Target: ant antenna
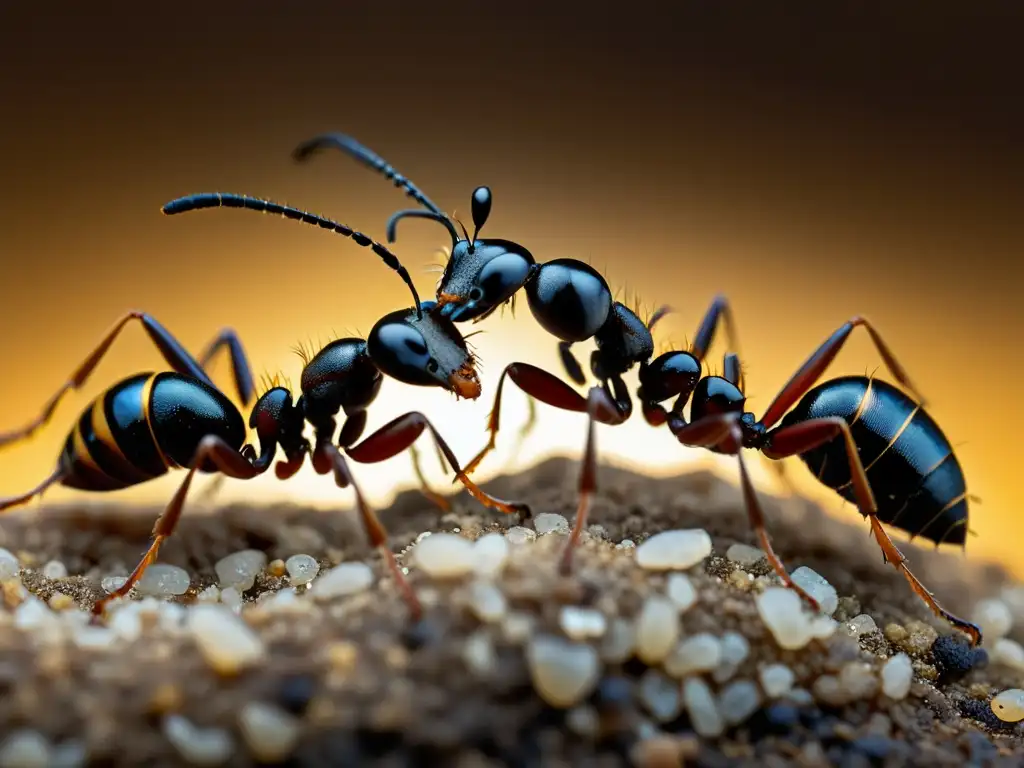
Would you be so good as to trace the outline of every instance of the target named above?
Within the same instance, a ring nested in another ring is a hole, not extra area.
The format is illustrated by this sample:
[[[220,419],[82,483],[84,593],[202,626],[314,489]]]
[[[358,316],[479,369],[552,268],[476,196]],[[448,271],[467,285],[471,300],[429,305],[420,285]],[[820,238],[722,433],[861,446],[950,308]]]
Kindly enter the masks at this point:
[[[386,226],[386,233],[389,243],[394,243],[396,239],[396,229],[398,221],[404,218],[423,218],[436,221],[442,224],[448,231],[452,239],[453,249],[460,239],[450,219],[444,214],[416,209],[408,209],[399,211],[392,215],[389,219]]]
[[[474,223],[474,230],[473,237],[470,241],[470,251],[472,251],[472,244],[476,239],[478,234],[488,219],[491,209],[493,200],[491,190],[486,186],[480,186],[474,190],[471,201],[472,215]]]
[[[403,189],[407,195],[432,213],[443,217],[442,211],[410,180],[374,152],[361,144],[351,137],[340,133],[329,133],[315,137],[300,144],[293,152],[293,159],[301,163],[322,149],[329,148],[338,149],[391,180],[397,188]]]
[[[395,254],[366,235],[337,222],[302,210],[270,201],[242,195],[223,193],[200,193],[171,201],[163,206],[162,211],[166,216],[217,207],[244,208],[260,212],[280,215],[285,218],[299,221],[326,229],[351,239],[359,246],[368,247],[382,259],[387,266],[396,271],[409,288],[412,294],[418,319],[422,319],[419,297],[410,275]]]

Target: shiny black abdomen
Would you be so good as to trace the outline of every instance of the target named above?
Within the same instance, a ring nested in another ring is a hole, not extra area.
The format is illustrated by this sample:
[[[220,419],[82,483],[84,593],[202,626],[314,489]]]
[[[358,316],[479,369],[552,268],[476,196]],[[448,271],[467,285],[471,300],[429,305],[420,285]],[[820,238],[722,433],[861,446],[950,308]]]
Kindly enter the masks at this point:
[[[526,283],[526,293],[531,310],[540,325],[549,333],[564,341],[573,342],[583,341],[594,336],[607,320],[612,304],[611,293],[605,280],[600,274],[586,263],[572,259],[556,259],[539,266],[536,274]]]
[[[933,419],[902,391],[884,381],[858,376],[849,376],[828,381],[811,390],[782,420],[779,429],[815,418],[834,416],[843,418],[849,424],[878,506],[879,520],[938,543],[944,542],[962,544],[966,538],[968,510],[965,479],[960,465],[949,442]],[[847,500],[855,501],[842,436],[800,457],[822,483],[836,490]]]
[[[174,373],[159,373],[154,377],[149,400],[149,418],[153,433],[165,457],[180,467],[188,467],[202,439],[209,435],[217,435],[233,448],[240,449],[245,442],[247,431],[242,415],[226,396],[217,389],[190,377]]]

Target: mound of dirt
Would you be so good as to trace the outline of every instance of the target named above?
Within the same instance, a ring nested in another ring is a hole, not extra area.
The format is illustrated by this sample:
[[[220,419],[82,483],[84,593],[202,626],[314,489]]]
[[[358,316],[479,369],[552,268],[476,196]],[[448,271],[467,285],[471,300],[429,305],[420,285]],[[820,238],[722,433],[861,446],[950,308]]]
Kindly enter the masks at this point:
[[[603,466],[590,522],[570,577],[555,569],[576,505],[576,462],[558,459],[486,484],[498,496],[530,502],[534,519],[521,522],[488,513],[464,495],[453,498],[453,511],[443,516],[418,493],[404,493],[381,515],[425,612],[416,623],[378,555],[368,550],[354,515],[291,506],[190,509],[161,552],[160,563],[184,568],[191,582],[186,593],[170,598],[134,597],[113,606],[104,626],[88,626],[86,610],[103,592],[100,579],[127,573],[144,549],[156,511],[99,506],[54,507],[0,518],[0,546],[19,558],[20,574],[7,573],[0,612],[0,766],[142,765],[451,766],[717,766],[1024,765],[1024,725],[999,721],[989,705],[994,694],[1024,684],[1012,654],[1024,636],[1023,591],[999,567],[974,565],[960,553],[900,544],[917,574],[950,610],[965,616],[992,615],[991,597],[1010,619],[973,653],[920,603],[897,572],[885,564],[862,519],[835,520],[804,499],[763,499],[774,546],[792,572],[804,567],[825,578],[813,588],[832,617],[813,618],[813,635],[796,642],[780,636],[779,617],[790,608],[765,560],[745,545],[754,545],[738,488],[708,472],[658,480]],[[712,551],[702,551],[703,533],[683,534],[687,550],[674,565],[653,563],[653,534],[678,529],[707,531]],[[228,588],[214,566],[241,549],[266,553],[247,583]],[[309,584],[295,586],[280,561],[301,553],[317,559],[320,571]]]

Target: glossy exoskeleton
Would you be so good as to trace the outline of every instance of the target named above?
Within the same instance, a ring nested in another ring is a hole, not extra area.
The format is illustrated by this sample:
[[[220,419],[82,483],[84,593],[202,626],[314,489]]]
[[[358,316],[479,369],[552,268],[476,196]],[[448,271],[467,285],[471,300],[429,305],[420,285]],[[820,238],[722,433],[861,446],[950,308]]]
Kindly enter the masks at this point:
[[[885,560],[897,568],[932,611],[969,636],[973,645],[981,643],[981,628],[948,612],[910,571],[906,559],[882,527],[883,523],[937,543],[965,544],[968,519],[968,497],[964,475],[950,442],[923,406],[923,399],[876,329],[865,319],[857,316],[841,326],[807,359],[759,418],[746,410],[738,356],[726,353],[723,376],[702,375],[701,361],[689,351],[669,351],[641,369],[639,395],[648,423],[667,426],[680,443],[738,457],[743,495],[750,522],[771,565],[786,584],[815,607],[817,603],[790,578],[767,535],[764,516],[742,455],[742,449],[754,449],[773,461],[798,455],[819,481],[855,504],[867,519]],[[892,376],[914,395],[914,399],[891,384],[875,378],[849,376],[818,382],[854,328],[865,327]],[[583,405],[589,415],[588,436],[580,480],[580,505],[574,530],[564,553],[563,568],[569,568],[572,551],[586,523],[586,513],[596,485],[594,422],[618,423],[618,410],[602,388],[594,387]],[[660,403],[675,399],[668,410]]]
[[[151,546],[125,584],[95,605],[96,614],[111,600],[127,593],[156,558],[160,545],[176,528],[194,472],[218,472],[231,478],[248,479],[267,471],[280,445],[285,457],[276,464],[276,475],[283,480],[297,473],[308,453],[318,474],[333,472],[340,487],[354,486],[359,511],[371,543],[380,548],[414,612],[420,609],[386,545],[386,531],[360,495],[347,468],[345,455],[359,463],[381,462],[409,448],[424,430],[429,430],[439,451],[480,502],[508,513],[522,513],[526,508],[490,497],[468,479],[444,439],[424,415],[413,411],[398,417],[356,445],[366,426],[367,409],[377,396],[384,375],[412,385],[441,387],[463,397],[478,397],[480,389],[471,352],[452,322],[438,314],[435,302],[428,302],[381,317],[366,338],[336,339],[306,361],[302,374],[300,395],[294,402],[288,389],[276,385],[255,401],[248,425],[256,430],[260,451],[246,444],[246,423],[237,408],[213,383],[204,368],[219,348],[229,348],[238,395],[245,406],[254,398],[253,378],[241,344],[234,331],[224,330],[198,361],[151,315],[134,311],[121,318],[30,425],[0,436],[0,447],[27,437],[48,422],[65,394],[83,385],[127,323],[137,319],[174,372],[136,374],[114,385],[88,406],[70,433],[53,474],[29,492],[0,500],[0,511],[24,503],[56,484],[92,491],[111,491],[137,485],[176,468],[189,469],[181,486],[154,528]],[[335,444],[336,417],[341,411],[347,417]],[[307,422],[314,430],[312,448],[302,433]],[[445,500],[425,488],[426,493],[443,505]],[[192,207],[204,207],[204,199],[195,198]],[[185,203],[178,203],[177,211],[190,209]]]
[[[532,315],[547,332],[559,339],[559,353],[566,371],[572,380],[581,386],[587,380],[571,346],[592,338],[596,347],[590,358],[590,370],[625,418],[632,410],[632,401],[621,376],[634,366],[649,361],[655,351],[650,327],[663,310],[646,323],[628,306],[615,300],[604,277],[587,263],[566,257],[538,263],[526,247],[505,239],[480,239],[478,235],[490,216],[493,198],[490,189],[483,185],[472,192],[471,204],[474,231],[471,237],[460,223],[461,236],[452,220],[416,186],[375,153],[348,136],[332,132],[302,143],[293,154],[301,162],[324,148],[337,148],[384,175],[416,201],[423,208],[399,211],[387,223],[387,240],[395,242],[397,223],[404,218],[424,218],[443,224],[451,239],[451,253],[437,288],[437,300],[443,315],[457,322],[483,320],[506,302],[512,302],[518,291],[524,288]],[[558,395],[532,377],[520,376],[515,363],[502,372],[501,381],[508,375],[529,397],[545,402]],[[729,312],[724,299],[716,300],[706,333],[711,334],[718,316]],[[698,356],[704,352],[695,346]]]

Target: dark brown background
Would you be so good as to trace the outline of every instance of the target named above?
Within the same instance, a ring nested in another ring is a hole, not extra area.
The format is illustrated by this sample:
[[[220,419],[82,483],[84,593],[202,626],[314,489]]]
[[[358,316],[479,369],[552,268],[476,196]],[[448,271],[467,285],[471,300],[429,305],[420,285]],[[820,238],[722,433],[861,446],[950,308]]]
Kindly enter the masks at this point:
[[[322,232],[241,212],[218,211],[162,218],[159,205],[184,193],[220,190],[262,195],[318,210],[382,238],[384,218],[406,200],[384,182],[339,155],[299,168],[288,159],[296,142],[327,129],[353,133],[414,179],[444,208],[467,213],[471,188],[487,182],[497,198],[487,234],[521,240],[541,258],[589,258],[617,286],[678,310],[661,329],[662,343],[685,341],[716,291],[728,292],[738,316],[753,410],[761,410],[811,349],[846,318],[861,312],[876,322],[931,401],[931,410],[959,449],[971,489],[985,504],[973,507],[973,553],[1009,560],[1021,536],[1018,435],[1024,412],[1019,398],[1024,174],[1019,2],[789,5],[785,15],[756,4],[692,4],[672,13],[633,2],[617,13],[524,3],[480,15],[483,4],[368,3],[108,5],[106,9],[6,4],[0,14],[3,301],[0,305],[2,429],[28,419],[120,313],[133,306],[150,310],[194,349],[225,323],[242,332],[256,367],[298,378],[297,340],[368,329],[376,317],[408,300],[399,282],[367,253]],[[484,442],[483,422],[500,368],[515,357],[554,367],[553,346],[526,312],[488,321],[476,347],[487,362],[484,399],[458,405],[447,395],[386,384],[371,427],[415,406],[434,417],[463,457]],[[44,475],[79,408],[116,378],[159,361],[136,330],[129,332],[80,397],[59,409],[53,429],[4,455],[0,493],[14,492]],[[701,457],[639,421],[599,433],[605,456],[665,473]],[[584,430],[578,417],[545,411],[542,426],[513,463],[511,431],[488,470],[527,464],[550,452],[575,451]],[[227,487],[224,495],[277,494],[337,502],[337,490],[307,470],[288,486],[269,479]],[[406,226],[399,250],[426,295],[435,278],[421,272],[445,237],[435,225]],[[378,501],[410,477],[407,460],[399,459],[359,475]],[[864,373],[881,364],[868,343],[857,338],[836,364],[835,373]],[[122,498],[166,498],[173,481],[161,481]],[[510,392],[508,426],[525,415],[521,394]]]

